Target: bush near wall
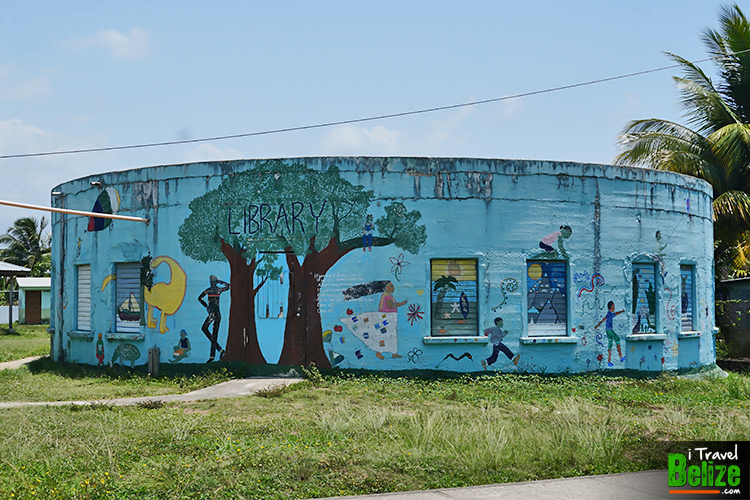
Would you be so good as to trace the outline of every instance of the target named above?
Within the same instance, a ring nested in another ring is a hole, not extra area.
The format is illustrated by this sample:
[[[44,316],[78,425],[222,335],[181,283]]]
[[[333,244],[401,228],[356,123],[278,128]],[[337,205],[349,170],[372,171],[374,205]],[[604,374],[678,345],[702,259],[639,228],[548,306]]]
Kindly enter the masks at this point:
[[[720,332],[717,336],[717,357],[730,358],[735,358],[750,357],[750,300],[716,300],[716,324],[719,328]],[[724,349],[720,349],[720,345],[723,345]]]

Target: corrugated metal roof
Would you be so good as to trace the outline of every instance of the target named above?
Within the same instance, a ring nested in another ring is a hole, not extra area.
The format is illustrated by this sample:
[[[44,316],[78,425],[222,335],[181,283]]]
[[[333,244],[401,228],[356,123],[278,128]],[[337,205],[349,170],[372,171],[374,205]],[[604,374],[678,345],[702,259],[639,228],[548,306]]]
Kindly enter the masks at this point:
[[[0,274],[5,276],[10,275],[27,275],[30,273],[30,269],[3,261],[0,261]]]
[[[19,289],[22,288],[51,289],[51,277],[20,277],[16,279]]]

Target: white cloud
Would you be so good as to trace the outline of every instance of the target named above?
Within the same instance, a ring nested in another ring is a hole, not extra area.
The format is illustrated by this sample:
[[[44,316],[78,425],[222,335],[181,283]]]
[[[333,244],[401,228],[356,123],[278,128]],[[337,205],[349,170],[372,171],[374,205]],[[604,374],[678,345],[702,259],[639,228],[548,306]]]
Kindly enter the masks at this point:
[[[0,199],[45,206],[49,206],[51,189],[58,184],[91,173],[94,168],[101,167],[96,162],[102,158],[89,158],[84,155],[66,155],[24,158],[0,159],[0,169],[10,180],[0,187]],[[18,119],[0,121],[0,155],[19,154],[95,147],[103,145],[101,140],[83,140],[52,133]],[[49,219],[49,213],[4,207],[0,212],[0,232],[4,232],[18,217],[33,216],[39,218],[43,215]]]
[[[511,99],[507,99],[501,102],[500,115],[503,120],[507,120],[515,118],[523,109],[523,103],[522,98],[515,98]]]
[[[94,47],[102,48],[113,54],[116,58],[127,59],[140,59],[146,56],[148,49],[149,34],[142,28],[134,26],[127,35],[114,29],[103,30],[92,36],[71,40],[64,44],[74,50],[84,50]]]
[[[371,129],[356,126],[352,124],[336,126],[323,138],[323,150],[326,155],[391,155],[396,154],[401,146],[402,133],[389,129],[381,125],[375,126]]]
[[[16,75],[20,72],[17,68],[6,66],[0,66],[0,99],[13,101],[20,100],[30,100],[42,95],[48,94],[50,89],[49,81],[45,78],[40,76],[30,78],[26,78]]]
[[[189,163],[209,161],[216,161],[238,159],[243,158],[239,151],[232,149],[220,149],[209,143],[201,143],[195,148],[185,153],[183,157],[185,162]]]
[[[0,122],[0,153],[5,154],[14,154],[26,152],[37,152],[43,143],[48,143],[52,135],[37,127],[23,123],[23,121],[16,119]]]

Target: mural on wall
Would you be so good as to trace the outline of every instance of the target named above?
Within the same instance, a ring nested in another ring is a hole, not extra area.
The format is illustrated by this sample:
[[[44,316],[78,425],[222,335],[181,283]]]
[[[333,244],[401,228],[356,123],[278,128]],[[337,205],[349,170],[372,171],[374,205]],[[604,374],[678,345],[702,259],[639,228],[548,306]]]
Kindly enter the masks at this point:
[[[412,363],[417,364],[419,360],[419,358],[423,353],[424,352],[420,349],[415,347],[410,351],[407,354],[407,360]]]
[[[479,333],[478,320],[478,296],[477,261],[473,259],[432,259],[431,264],[431,305],[432,311],[431,332],[432,336],[449,336],[453,335],[468,336],[475,336]]]
[[[506,304],[508,297],[505,292],[511,293],[515,292],[518,288],[519,282],[514,278],[509,277],[502,280],[500,284],[500,288],[501,292],[503,298],[500,304],[490,309],[494,312],[502,308],[502,306]]]
[[[353,184],[341,177],[336,166],[321,172],[299,165],[273,160],[256,164],[253,168],[225,177],[218,187],[189,202],[190,214],[178,230],[181,249],[185,255],[202,262],[228,262],[231,270],[231,298],[225,360],[262,364],[267,363],[258,344],[254,310],[255,297],[262,284],[254,286],[253,280],[263,252],[278,252],[284,255],[289,275],[289,292],[283,344],[278,364],[305,365],[312,363],[323,369],[332,367],[323,342],[323,332],[318,304],[318,287],[308,285],[321,281],[332,267],[352,250],[363,247],[363,225],[375,192]],[[421,214],[417,211],[410,211],[399,201],[383,206],[385,214],[374,221],[378,236],[372,235],[372,247],[394,246],[416,254],[426,240],[426,227],[418,224]]]
[[[667,242],[663,241],[662,236],[660,231],[656,231],[655,236],[655,242],[653,252],[650,256],[656,263],[658,263],[662,284],[664,284],[668,272],[665,265],[665,259],[666,255],[664,251],[667,246]]]
[[[142,292],[142,288],[140,278],[140,264],[136,263],[117,263],[114,282],[115,284],[115,297],[117,309],[116,324],[116,330],[120,332],[139,333],[141,321],[141,308],[140,297]]]
[[[392,358],[402,358],[398,353],[397,325],[398,321],[398,308],[406,304],[408,299],[398,302],[394,297],[395,287],[391,281],[372,282],[366,286],[360,286],[360,290],[368,292],[372,294],[381,293],[377,311],[356,313],[350,309],[346,310],[349,316],[339,319],[347,328],[351,332],[369,348],[374,351],[377,358],[384,359],[383,353],[390,353]],[[349,297],[358,298],[361,296],[353,296],[350,292]]]
[[[176,363],[190,356],[191,346],[190,342],[187,336],[187,333],[183,328],[180,333],[180,338],[177,345],[175,345],[172,357],[169,361],[171,363]]]
[[[370,253],[372,250],[372,245],[373,239],[372,239],[374,227],[372,214],[367,214],[365,222],[363,225],[362,236],[362,243],[363,251],[367,251],[369,249]]]
[[[100,193],[92,208],[91,212],[107,214],[116,214],[119,208],[120,202],[120,196],[116,189],[112,187],[108,187]],[[90,232],[100,231],[109,227],[112,223],[113,219],[97,217],[90,217],[87,229]]]
[[[119,360],[120,365],[125,363],[123,362],[130,362],[131,367],[135,367],[135,361],[139,359],[141,355],[140,350],[134,344],[128,343],[124,343],[117,346],[110,361],[110,366],[114,365]]]
[[[625,309],[615,312],[615,303],[611,300],[607,305],[608,311],[604,317],[595,325],[595,329],[599,327],[604,322],[606,322],[605,329],[608,341],[608,356],[607,367],[613,367],[614,365],[611,361],[612,347],[613,343],[616,344],[616,347],[621,363],[626,360],[626,356],[623,356],[621,348],[621,343],[619,337],[614,330],[614,318],[625,311]]]
[[[578,298],[580,298],[583,292],[590,293],[594,291],[595,286],[601,287],[605,285],[605,279],[600,273],[596,273],[591,277],[591,281],[589,286],[584,286],[579,289],[578,294]]]
[[[183,303],[186,293],[187,276],[182,267],[173,259],[167,256],[162,256],[152,259],[148,257],[144,257],[142,268],[141,280],[144,300],[148,307],[148,311],[146,316],[148,328],[157,328],[157,323],[153,312],[158,309],[160,313],[158,324],[159,333],[164,334],[169,330],[166,324],[167,316],[174,315]],[[165,264],[170,273],[169,281],[153,283],[153,272],[160,264]],[[145,267],[147,271],[143,272]]]
[[[498,356],[501,351],[514,365],[517,365],[520,357],[520,354],[514,356],[513,352],[502,342],[509,332],[503,328],[503,320],[500,316],[494,319],[494,327],[491,327],[485,330],[485,334],[489,339],[492,349],[492,353],[488,358],[481,360],[482,367],[486,370],[497,361]]]
[[[460,361],[465,358],[472,362],[474,360],[470,352],[465,352],[458,356],[452,353],[447,354],[435,367],[439,369],[443,362],[447,360],[451,359],[455,361]]]
[[[410,264],[410,263],[406,261],[403,252],[397,257],[390,257],[389,259],[392,265],[391,270],[394,274],[397,281],[401,281],[399,277],[403,271],[404,267]]]
[[[95,354],[98,361],[98,366],[103,366],[105,355],[104,344],[102,339],[102,335],[100,332],[98,335],[98,339],[95,346]]]
[[[632,276],[631,280],[633,301],[632,306],[632,313],[636,318],[636,322],[631,333],[652,333],[656,332],[656,299],[655,276],[656,278],[655,266],[651,264],[640,264],[634,263],[632,266]]]
[[[572,230],[570,226],[564,225],[560,226],[560,230],[549,234],[540,240],[539,247],[544,251],[531,258],[536,259],[548,259],[552,260],[561,259],[568,260],[568,255],[564,247],[563,241],[572,235]]]
[[[424,319],[424,311],[422,310],[420,305],[416,304],[410,304],[408,307],[407,319],[410,323],[411,326],[413,326],[414,322]]]
[[[334,350],[333,341],[333,332],[330,330],[326,330],[323,334],[323,340],[325,348],[332,366],[336,366],[342,362],[346,358],[341,354]],[[343,337],[340,338],[341,343],[345,343]],[[339,329],[342,327],[338,327]]]
[[[527,261],[527,315],[529,332],[532,333],[538,330],[544,332],[549,333],[557,331],[564,332],[567,325],[566,266],[565,262]]]
[[[676,319],[677,313],[677,308],[676,303],[672,303],[673,297],[673,293],[670,287],[664,285],[664,291],[669,294],[667,299],[666,306],[666,315],[667,319],[672,320]]]
[[[202,291],[197,300],[203,305],[207,312],[207,316],[201,328],[202,331],[210,342],[210,356],[207,362],[214,362],[216,353],[219,352],[221,360],[225,352],[218,343],[218,334],[221,322],[220,301],[221,294],[227,291],[231,288],[229,283],[220,280],[214,275],[209,276],[209,287]],[[211,331],[208,327],[212,327]]]

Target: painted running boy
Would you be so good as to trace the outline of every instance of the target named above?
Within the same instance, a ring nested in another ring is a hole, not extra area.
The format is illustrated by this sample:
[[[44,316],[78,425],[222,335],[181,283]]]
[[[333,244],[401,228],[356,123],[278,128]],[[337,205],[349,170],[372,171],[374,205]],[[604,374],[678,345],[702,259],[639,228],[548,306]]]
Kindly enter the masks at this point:
[[[503,329],[503,322],[502,318],[498,317],[494,319],[495,327],[489,328],[485,330],[485,334],[489,339],[492,345],[493,351],[489,358],[481,361],[483,367],[486,371],[488,365],[494,364],[498,357],[499,353],[501,351],[517,366],[520,355],[513,356],[512,351],[502,343],[502,341],[509,331]]]
[[[625,362],[626,357],[622,355],[620,340],[617,334],[614,332],[613,321],[616,316],[624,312],[624,309],[615,313],[615,305],[613,301],[609,301],[607,307],[608,307],[608,311],[606,315],[595,327],[596,330],[602,323],[606,321],[605,327],[608,340],[608,367],[612,367],[614,366],[611,360],[612,346],[613,342],[616,343],[617,350],[620,357],[620,362]]]

